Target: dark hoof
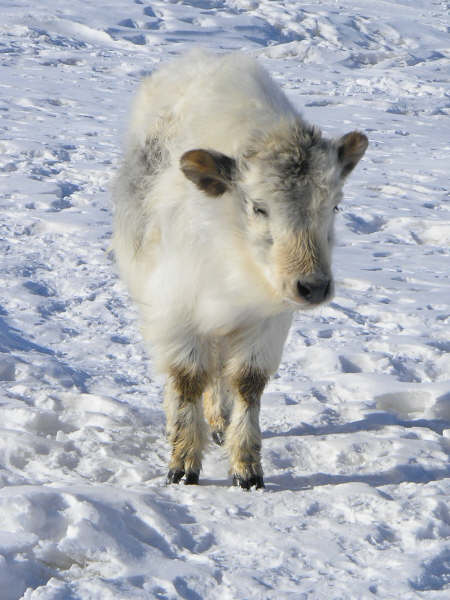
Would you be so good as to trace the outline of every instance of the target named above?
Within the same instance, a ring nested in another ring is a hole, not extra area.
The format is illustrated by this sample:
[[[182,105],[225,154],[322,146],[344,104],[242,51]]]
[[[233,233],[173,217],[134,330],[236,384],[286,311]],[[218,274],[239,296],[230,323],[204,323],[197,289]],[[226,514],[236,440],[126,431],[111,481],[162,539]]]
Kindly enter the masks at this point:
[[[178,484],[185,474],[185,470],[170,470],[168,473],[166,480],[166,484]]]
[[[219,446],[223,446],[223,445],[225,441],[225,436],[224,432],[220,431],[213,431],[212,436],[213,441]]]
[[[178,484],[185,475],[185,470],[170,470],[167,476],[166,480],[166,484]],[[185,485],[195,485],[199,483],[199,474],[191,471],[187,473],[184,482]]]
[[[247,479],[244,478],[234,473],[233,478],[233,486],[238,486],[246,490],[250,490],[251,487],[255,486],[256,489],[264,488],[264,482],[262,476],[255,475]]]
[[[184,484],[187,485],[197,485],[199,482],[199,474],[195,472],[188,472],[185,479]]]

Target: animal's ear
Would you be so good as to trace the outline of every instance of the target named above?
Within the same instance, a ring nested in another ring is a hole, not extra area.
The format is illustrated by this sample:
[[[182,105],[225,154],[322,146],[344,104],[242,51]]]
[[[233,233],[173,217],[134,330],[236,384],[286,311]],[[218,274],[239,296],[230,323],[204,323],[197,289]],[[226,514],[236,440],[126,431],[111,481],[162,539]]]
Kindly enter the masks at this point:
[[[181,157],[180,162],[180,167],[185,176],[190,180],[201,190],[208,195],[215,197],[222,195],[226,190],[230,188],[236,168],[236,161],[225,155],[215,151],[199,149],[195,149],[184,153]]]
[[[352,171],[364,154],[368,145],[368,139],[364,134],[357,131],[353,131],[345,135],[337,141],[337,147],[338,157],[340,164],[342,177],[345,177]]]

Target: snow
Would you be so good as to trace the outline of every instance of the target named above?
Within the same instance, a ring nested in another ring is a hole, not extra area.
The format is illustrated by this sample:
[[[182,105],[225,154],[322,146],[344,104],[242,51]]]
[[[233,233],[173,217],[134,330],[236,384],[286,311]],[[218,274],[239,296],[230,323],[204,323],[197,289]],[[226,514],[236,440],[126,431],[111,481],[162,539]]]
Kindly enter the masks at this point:
[[[16,1],[1,2],[0,159],[1,188],[0,419],[0,596],[2,600],[147,599],[294,599],[323,600],[448,598],[450,586],[449,452],[450,448],[450,205],[448,189],[450,130],[448,3],[442,0],[339,1],[251,0],[125,0],[65,3]],[[329,306],[297,316],[280,369],[264,395],[261,419],[266,490],[250,493],[230,487],[226,458],[220,448],[210,448],[200,486],[164,486],[168,455],[161,399],[162,384],[147,363],[134,308],[117,276],[109,248],[111,228],[110,182],[117,168],[130,101],[142,76],[195,44],[221,51],[240,49],[258,56],[305,116],[332,137],[359,127],[371,138],[368,152],[348,182],[338,226],[334,265],[338,292]]]

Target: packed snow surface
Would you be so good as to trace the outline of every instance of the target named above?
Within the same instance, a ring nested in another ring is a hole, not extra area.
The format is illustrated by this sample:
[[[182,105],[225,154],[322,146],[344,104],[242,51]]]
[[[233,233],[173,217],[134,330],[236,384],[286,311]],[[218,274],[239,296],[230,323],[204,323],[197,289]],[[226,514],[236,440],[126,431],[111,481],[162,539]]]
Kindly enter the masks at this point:
[[[1,301],[0,312],[0,600],[178,599],[195,600],[303,599],[318,600],[449,598],[450,576],[449,446],[450,442],[450,201],[448,193],[450,134],[449,3],[441,0],[315,0],[177,0],[51,1],[2,0],[0,47]],[[357,128],[369,135],[370,147],[349,182],[339,219],[334,264],[338,290],[330,305],[296,317],[281,368],[264,395],[261,418],[266,489],[250,493],[230,487],[225,456],[219,447],[209,450],[200,486],[164,486],[168,455],[161,398],[162,383],[148,365],[134,309],[119,279],[109,249],[111,230],[110,184],[118,165],[130,101],[142,76],[195,45],[221,51],[241,50],[257,56],[308,120],[319,125],[329,137]]]

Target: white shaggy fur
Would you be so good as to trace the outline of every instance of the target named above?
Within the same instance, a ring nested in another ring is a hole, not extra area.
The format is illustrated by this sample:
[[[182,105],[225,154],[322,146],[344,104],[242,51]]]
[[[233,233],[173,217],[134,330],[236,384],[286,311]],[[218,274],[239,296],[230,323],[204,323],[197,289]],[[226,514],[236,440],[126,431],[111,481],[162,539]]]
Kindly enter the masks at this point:
[[[159,369],[170,375],[166,393],[169,438],[173,445],[171,472],[199,472],[205,439],[199,402],[204,391],[210,398],[209,417],[214,430],[224,429],[229,421],[227,444],[235,477],[243,487],[263,482],[260,462],[259,397],[267,377],[277,370],[293,310],[313,305],[330,297],[332,284],[330,261],[334,206],[339,203],[343,179],[361,157],[368,142],[362,134],[349,134],[353,138],[328,141],[303,121],[283,93],[256,61],[242,54],[218,56],[196,52],[169,64],[143,81],[134,103],[123,165],[115,186],[115,223],[114,248],[120,271],[140,309],[144,337],[149,343]],[[226,187],[222,193],[208,194],[179,165],[186,153],[196,148],[232,158],[233,174],[218,183]],[[220,403],[233,405],[231,417],[224,408],[222,421],[218,416]],[[186,377],[196,379],[195,390],[186,383]],[[321,289],[318,299],[312,297],[310,290]]]

